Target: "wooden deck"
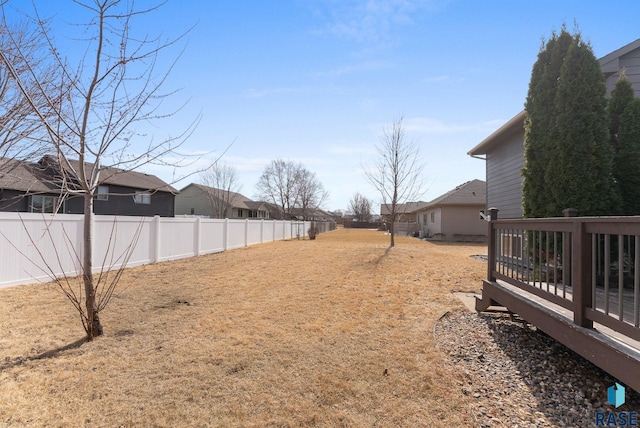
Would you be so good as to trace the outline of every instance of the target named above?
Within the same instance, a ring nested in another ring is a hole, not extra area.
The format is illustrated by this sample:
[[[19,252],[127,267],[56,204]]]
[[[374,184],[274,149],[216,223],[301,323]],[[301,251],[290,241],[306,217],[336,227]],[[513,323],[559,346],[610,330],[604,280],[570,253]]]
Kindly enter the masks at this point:
[[[518,315],[631,388],[640,392],[640,217],[574,217],[539,219],[497,219],[497,209],[490,211],[487,279],[483,281],[482,296],[476,299],[476,310],[483,311],[492,306],[501,306]],[[623,282],[630,278],[626,289]],[[563,269],[559,276],[558,267]]]
[[[640,342],[598,323],[594,323],[593,328],[581,327],[573,322],[573,312],[561,306],[502,281],[489,282],[484,280],[482,297],[476,300],[476,310],[481,311],[487,310],[491,306],[501,306],[517,314],[572,350],[593,363],[635,390],[640,392]]]

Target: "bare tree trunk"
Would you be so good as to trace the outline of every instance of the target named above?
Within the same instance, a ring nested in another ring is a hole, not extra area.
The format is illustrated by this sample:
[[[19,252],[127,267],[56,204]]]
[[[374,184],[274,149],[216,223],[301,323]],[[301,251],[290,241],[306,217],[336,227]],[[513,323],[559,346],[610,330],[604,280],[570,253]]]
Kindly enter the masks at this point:
[[[394,247],[395,245],[395,216],[391,216],[392,218],[390,226],[390,247]]]
[[[103,334],[103,329],[99,319],[98,308],[96,300],[96,293],[92,269],[93,245],[92,241],[93,235],[93,198],[91,194],[84,194],[84,241],[83,274],[85,293],[85,299],[87,318],[87,324],[85,328],[87,333],[87,339],[90,340]]]

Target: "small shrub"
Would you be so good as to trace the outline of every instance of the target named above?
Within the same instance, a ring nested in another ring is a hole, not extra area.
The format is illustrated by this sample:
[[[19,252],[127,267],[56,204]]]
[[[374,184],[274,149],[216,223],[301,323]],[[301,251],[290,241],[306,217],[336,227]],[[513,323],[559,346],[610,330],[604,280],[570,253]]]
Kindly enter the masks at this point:
[[[308,235],[310,240],[314,240],[319,232],[318,228],[316,227],[314,223],[313,222],[308,230]]]

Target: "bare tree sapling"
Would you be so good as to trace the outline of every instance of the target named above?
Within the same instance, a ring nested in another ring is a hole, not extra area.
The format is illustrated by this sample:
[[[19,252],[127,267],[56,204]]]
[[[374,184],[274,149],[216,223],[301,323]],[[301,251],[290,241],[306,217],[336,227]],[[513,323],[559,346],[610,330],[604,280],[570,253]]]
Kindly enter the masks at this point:
[[[403,203],[416,200],[424,193],[424,182],[423,175],[424,165],[421,160],[419,149],[415,141],[407,140],[402,117],[392,123],[391,127],[383,129],[383,136],[375,147],[377,154],[377,158],[372,168],[364,168],[367,178],[374,188],[379,192],[388,217],[390,236],[390,247],[395,246],[395,224]]]
[[[84,305],[78,306],[88,341],[104,333],[99,315],[110,300],[99,296],[111,289],[101,282],[108,277],[101,274],[94,277],[93,252],[93,202],[101,182],[103,166],[108,164],[122,171],[130,171],[150,163],[177,166],[175,162],[169,163],[166,159],[185,159],[176,152],[197,124],[197,118],[179,135],[158,139],[143,134],[143,125],[173,115],[177,110],[162,111],[163,102],[172,93],[161,90],[176,60],[164,70],[159,69],[159,56],[177,45],[182,36],[165,40],[161,37],[152,38],[136,31],[131,21],[149,16],[163,3],[143,9],[134,9],[137,3],[121,0],[76,0],[75,4],[87,19],[83,25],[72,26],[83,34],[74,41],[79,44],[75,52],[86,52],[82,58],[66,59],[57,44],[55,35],[46,25],[34,5],[32,29],[42,35],[44,43],[34,52],[18,34],[9,31],[8,17],[11,11],[5,2],[2,6],[3,26],[7,31],[8,46],[0,51],[0,65],[13,80],[28,103],[41,129],[39,138],[22,141],[53,157],[60,168],[56,183],[60,186],[61,198],[80,197],[84,199],[84,218],[81,280],[83,284]]]

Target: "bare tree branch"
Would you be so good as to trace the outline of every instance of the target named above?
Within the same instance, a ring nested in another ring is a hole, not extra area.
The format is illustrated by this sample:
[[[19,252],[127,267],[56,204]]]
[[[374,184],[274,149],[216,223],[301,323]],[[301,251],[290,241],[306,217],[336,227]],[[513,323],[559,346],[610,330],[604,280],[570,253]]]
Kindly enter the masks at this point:
[[[200,179],[201,183],[208,187],[207,197],[211,206],[212,214],[212,218],[218,218],[222,219],[230,216],[236,194],[240,192],[241,185],[238,182],[236,170],[232,166],[215,162],[207,170],[200,174]]]
[[[364,222],[370,222],[372,215],[372,201],[359,193],[360,192],[356,192],[350,201],[350,205],[349,209],[353,214],[355,221]]]

